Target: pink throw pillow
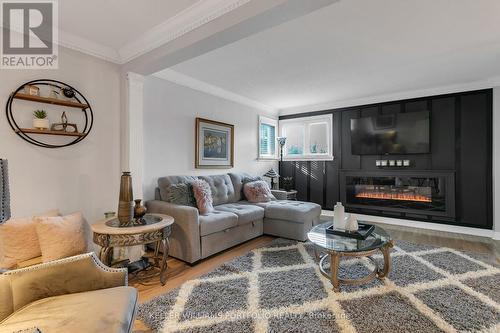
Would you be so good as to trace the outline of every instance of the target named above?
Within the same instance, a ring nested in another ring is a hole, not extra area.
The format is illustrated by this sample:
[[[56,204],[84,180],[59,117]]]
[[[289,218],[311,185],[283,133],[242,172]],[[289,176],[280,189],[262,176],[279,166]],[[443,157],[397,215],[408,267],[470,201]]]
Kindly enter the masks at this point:
[[[268,185],[267,182],[260,180],[262,181],[256,181],[250,182],[245,184],[243,188],[244,194],[248,201],[254,203],[264,202],[268,202],[273,200],[276,198],[272,194]]]
[[[199,179],[191,182],[192,187],[194,196],[196,200],[197,205],[199,212],[203,215],[211,212],[214,210],[213,206],[213,202],[211,190],[209,184],[205,180]]]
[[[87,248],[84,225],[85,222],[81,213],[75,213],[67,216],[51,217],[38,217],[36,228],[42,254],[42,261],[47,262],[80,254],[86,252]]]
[[[41,251],[36,230],[37,218],[41,216],[48,217],[59,216],[59,210],[55,209],[33,217],[17,218],[12,218],[10,219],[0,226],[0,244],[3,248],[2,251],[4,256],[1,261],[1,266],[11,266],[13,262],[17,263],[38,257],[41,255]]]

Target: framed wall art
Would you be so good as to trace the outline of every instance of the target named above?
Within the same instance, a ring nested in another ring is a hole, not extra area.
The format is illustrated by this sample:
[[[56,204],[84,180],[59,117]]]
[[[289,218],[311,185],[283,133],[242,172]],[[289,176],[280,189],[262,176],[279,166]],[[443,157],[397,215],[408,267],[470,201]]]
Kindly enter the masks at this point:
[[[201,118],[196,118],[196,126],[195,130],[196,134],[195,155],[195,168],[230,168],[234,167],[234,125]]]

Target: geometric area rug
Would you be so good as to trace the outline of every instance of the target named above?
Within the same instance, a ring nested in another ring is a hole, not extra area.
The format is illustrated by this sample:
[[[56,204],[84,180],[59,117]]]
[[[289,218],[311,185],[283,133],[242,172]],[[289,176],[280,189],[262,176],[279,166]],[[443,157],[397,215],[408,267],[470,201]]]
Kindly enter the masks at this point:
[[[494,264],[487,264],[476,255],[446,248],[396,241],[392,253],[392,270],[383,282],[377,279],[368,284],[357,286],[341,286],[341,293],[334,293],[330,282],[319,272],[312,244],[278,239],[268,246],[256,249],[221,266],[208,274],[186,282],[180,287],[139,306],[138,317],[156,332],[198,333],[205,332],[226,332],[230,333],[265,332],[358,332],[362,333],[387,332],[490,332],[500,332],[500,268]],[[360,277],[367,274],[372,267],[368,259],[348,259],[340,261],[340,277]],[[381,255],[375,257],[382,265]]]

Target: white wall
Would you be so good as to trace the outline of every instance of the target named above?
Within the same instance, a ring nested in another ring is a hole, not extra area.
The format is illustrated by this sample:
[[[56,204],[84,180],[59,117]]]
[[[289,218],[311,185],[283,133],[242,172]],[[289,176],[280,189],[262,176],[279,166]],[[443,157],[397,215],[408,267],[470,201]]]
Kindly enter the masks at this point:
[[[26,142],[17,136],[11,129],[3,112],[0,118],[0,158],[8,158],[11,193],[11,206],[13,216],[23,216],[37,213],[52,208],[58,208],[64,213],[82,211],[87,221],[91,223],[102,217],[105,211],[116,211],[118,198],[120,171],[120,72],[118,66],[72,50],[59,48],[59,70],[0,70],[0,104],[3,109],[10,93],[24,82],[35,79],[53,79],[65,82],[73,86],[86,96],[94,110],[94,126],[90,134],[81,142],[65,148],[51,149],[37,147]],[[32,109],[41,108],[47,110],[51,119],[56,121],[61,112],[53,111],[56,107],[28,102],[23,102],[28,115]],[[70,121],[77,111],[76,109],[67,112]]]
[[[144,152],[145,157],[144,166],[144,196],[146,200],[153,199],[158,177],[170,175],[196,175],[219,174],[236,171],[243,171],[256,175],[262,175],[271,167],[277,168],[278,164],[274,161],[258,161],[258,115],[270,115],[258,110],[163,80],[151,76],[146,78],[144,89]],[[235,125],[235,167],[231,169],[195,169],[194,165],[195,149],[195,117],[202,117]]]

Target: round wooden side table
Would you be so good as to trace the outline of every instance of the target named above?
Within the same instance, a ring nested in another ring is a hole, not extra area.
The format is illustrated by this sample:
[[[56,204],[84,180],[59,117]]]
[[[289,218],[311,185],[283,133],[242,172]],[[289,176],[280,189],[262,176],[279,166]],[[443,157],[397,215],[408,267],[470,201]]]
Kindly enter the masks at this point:
[[[169,249],[169,237],[171,233],[171,229],[174,222],[174,218],[168,215],[156,214],[146,214],[144,220],[146,224],[142,225],[120,226],[116,217],[99,221],[91,226],[93,233],[93,239],[94,243],[100,246],[101,250],[99,256],[100,260],[108,266],[112,266],[112,255],[114,247],[128,247],[155,243],[155,250],[153,259],[155,267],[159,269],[160,282],[164,286],[166,282],[167,260]],[[162,255],[160,259],[159,253],[160,245],[162,248]]]

